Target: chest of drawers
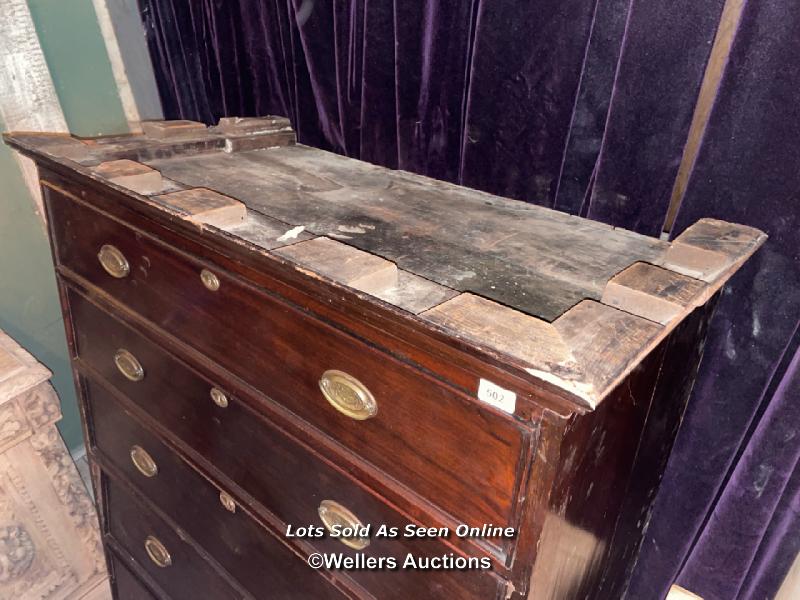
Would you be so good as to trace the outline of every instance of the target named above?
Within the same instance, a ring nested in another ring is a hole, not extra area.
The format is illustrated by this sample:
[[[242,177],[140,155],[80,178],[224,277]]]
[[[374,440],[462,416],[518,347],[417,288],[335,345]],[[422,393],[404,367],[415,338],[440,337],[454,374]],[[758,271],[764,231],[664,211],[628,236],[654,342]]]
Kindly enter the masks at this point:
[[[299,145],[284,118],[226,119],[213,129],[189,122],[146,123],[143,135],[83,141],[58,135],[10,134],[5,140],[37,162],[97,495],[107,557],[117,598],[193,599],[198,598],[448,598],[480,599],[621,598],[700,359],[706,329],[718,291],[766,237],[755,229],[713,220],[699,221],[671,243],[403,172],[392,171]]]

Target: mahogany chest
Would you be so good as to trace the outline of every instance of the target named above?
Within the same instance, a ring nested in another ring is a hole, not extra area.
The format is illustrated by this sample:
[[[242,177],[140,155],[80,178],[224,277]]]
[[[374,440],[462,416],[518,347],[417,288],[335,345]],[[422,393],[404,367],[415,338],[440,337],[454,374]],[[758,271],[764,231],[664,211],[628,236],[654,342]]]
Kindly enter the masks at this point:
[[[104,542],[115,595],[120,599],[336,598],[541,599],[622,597],[699,362],[708,321],[721,286],[766,239],[754,228],[703,219],[668,243],[586,220],[400,171],[389,170],[297,144],[285,118],[268,118],[223,120],[213,128],[186,121],[144,123],[142,135],[84,140],[50,134],[7,134],[7,142],[37,163],[91,462]]]

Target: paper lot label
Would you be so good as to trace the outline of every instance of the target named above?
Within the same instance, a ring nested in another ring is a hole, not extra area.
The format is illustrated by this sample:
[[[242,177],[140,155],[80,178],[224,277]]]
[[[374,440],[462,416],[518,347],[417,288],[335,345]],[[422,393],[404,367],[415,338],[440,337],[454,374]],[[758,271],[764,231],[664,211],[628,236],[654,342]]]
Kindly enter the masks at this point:
[[[478,394],[478,398],[482,401],[501,410],[510,414],[514,414],[516,402],[516,393],[505,389],[487,380],[481,378],[479,382]]]

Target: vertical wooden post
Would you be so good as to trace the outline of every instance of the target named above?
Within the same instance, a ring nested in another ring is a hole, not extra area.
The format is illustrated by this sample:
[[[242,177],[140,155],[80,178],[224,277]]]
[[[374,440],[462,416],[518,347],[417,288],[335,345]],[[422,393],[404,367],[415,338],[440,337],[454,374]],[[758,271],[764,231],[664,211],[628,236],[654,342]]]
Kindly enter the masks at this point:
[[[673,187],[670,203],[663,228],[664,232],[669,233],[673,226],[687,187],[688,181],[694,166],[728,59],[746,0],[726,0],[712,49],[701,86],[681,162]]]

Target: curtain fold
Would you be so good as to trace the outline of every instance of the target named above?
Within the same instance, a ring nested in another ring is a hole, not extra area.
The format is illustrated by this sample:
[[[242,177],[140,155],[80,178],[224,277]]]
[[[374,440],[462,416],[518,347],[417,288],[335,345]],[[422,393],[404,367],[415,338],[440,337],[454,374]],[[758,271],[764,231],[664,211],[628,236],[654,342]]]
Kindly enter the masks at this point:
[[[676,0],[669,2],[648,2],[632,0],[611,94],[609,112],[594,182],[585,211],[587,217],[657,237],[661,232],[705,69],[725,0]]]
[[[700,374],[664,480],[632,589],[638,590],[640,598],[657,589],[645,573],[654,568],[660,580],[673,576],[708,599],[773,597],[791,561],[799,550],[797,459],[800,455],[800,415],[798,411],[797,332],[800,310],[800,137],[800,15],[789,2],[748,0],[676,223],[677,232],[705,215],[749,224],[768,232],[770,239],[728,286],[718,306]]]
[[[139,0],[165,115],[214,123],[222,116],[288,115],[301,142],[386,166],[408,170],[581,215],[651,235],[660,233],[724,0],[677,0],[668,4],[638,0],[426,0]],[[800,501],[797,336],[800,295],[799,236],[800,140],[800,14],[788,0],[748,1],[675,228],[678,233],[700,217],[711,216],[761,227],[771,238],[728,286],[711,327],[701,371],[653,512],[627,597],[646,600],[663,597],[675,579],[710,600],[759,599],[772,596],[800,547],[797,514]]]

